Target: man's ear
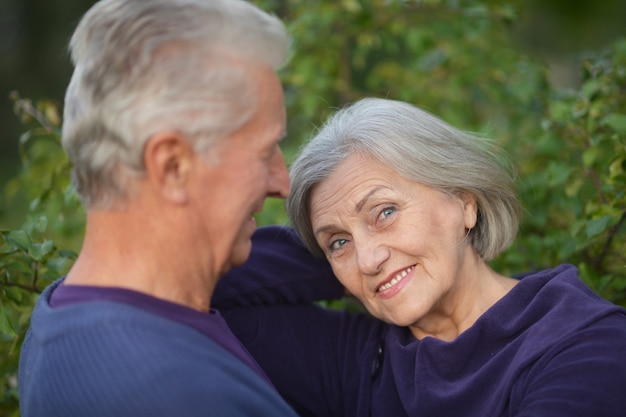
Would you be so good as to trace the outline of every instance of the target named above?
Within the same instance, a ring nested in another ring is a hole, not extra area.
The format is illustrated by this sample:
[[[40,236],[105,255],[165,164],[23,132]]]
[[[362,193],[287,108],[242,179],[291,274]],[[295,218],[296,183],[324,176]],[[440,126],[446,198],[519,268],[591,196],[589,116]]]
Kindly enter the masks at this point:
[[[192,169],[194,154],[192,147],[182,134],[175,132],[161,132],[154,135],[149,139],[144,147],[144,161],[148,180],[152,185],[157,193],[166,199],[177,204],[186,204],[188,197],[187,186]]]

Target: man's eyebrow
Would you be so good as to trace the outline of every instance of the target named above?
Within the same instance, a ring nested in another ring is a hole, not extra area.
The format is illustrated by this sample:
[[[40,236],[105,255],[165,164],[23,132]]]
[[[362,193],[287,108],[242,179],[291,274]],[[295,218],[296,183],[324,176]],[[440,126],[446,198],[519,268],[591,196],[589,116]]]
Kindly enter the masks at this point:
[[[369,191],[357,204],[356,203],[355,209],[358,214],[360,212],[367,201],[371,196],[382,189],[387,188],[387,187],[382,186],[378,186]]]

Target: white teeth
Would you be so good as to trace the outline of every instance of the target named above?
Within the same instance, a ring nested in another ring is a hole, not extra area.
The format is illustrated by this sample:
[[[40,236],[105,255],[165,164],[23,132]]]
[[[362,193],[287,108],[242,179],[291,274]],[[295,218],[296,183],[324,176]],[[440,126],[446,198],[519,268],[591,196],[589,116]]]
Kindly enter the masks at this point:
[[[379,292],[384,291],[390,288],[402,280],[410,272],[414,269],[414,266],[412,266],[407,268],[399,273],[387,283],[380,286],[377,291]]]

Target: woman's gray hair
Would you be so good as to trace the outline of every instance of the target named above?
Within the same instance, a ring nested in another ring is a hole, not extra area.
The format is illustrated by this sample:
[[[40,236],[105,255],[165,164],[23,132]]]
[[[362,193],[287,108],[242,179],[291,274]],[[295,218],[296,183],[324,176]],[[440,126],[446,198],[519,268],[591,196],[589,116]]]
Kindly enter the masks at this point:
[[[140,177],[146,172],[142,158],[144,145],[151,136],[160,131],[176,131],[189,137],[195,150],[199,151],[209,146],[212,140],[233,133],[251,118],[256,98],[251,96],[250,81],[245,66],[247,61],[277,69],[285,62],[288,53],[289,39],[284,25],[276,18],[241,0],[102,0],[94,5],[83,17],[70,41],[70,52],[75,68],[65,97],[63,145],[74,166],[73,182],[85,206],[105,208],[128,197],[128,176]],[[243,65],[233,65],[233,61],[242,61]]]
[[[310,142],[303,148],[290,168],[291,189],[287,204],[287,210],[291,223],[310,251],[321,257],[325,255],[317,243],[312,229],[310,215],[311,193],[315,186],[327,179],[349,155],[358,153],[370,156],[392,168],[401,176],[458,197],[468,193],[476,197],[478,208],[477,222],[469,235],[470,242],[483,259],[491,260],[511,244],[517,234],[520,217],[520,208],[511,171],[506,167],[502,158],[488,140],[458,130],[432,115],[408,103],[383,99],[367,98],[341,110],[331,117]]]

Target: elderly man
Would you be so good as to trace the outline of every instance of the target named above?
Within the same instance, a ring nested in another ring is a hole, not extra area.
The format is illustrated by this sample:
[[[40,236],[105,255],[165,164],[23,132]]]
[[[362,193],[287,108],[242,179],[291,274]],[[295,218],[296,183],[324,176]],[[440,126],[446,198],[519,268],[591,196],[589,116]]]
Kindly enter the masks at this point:
[[[262,209],[265,196],[285,198],[289,189],[288,177],[278,142],[284,134],[285,116],[281,86],[275,72],[287,56],[288,38],[281,22],[241,0],[103,0],[95,4],[81,20],[69,44],[75,69],[66,94],[62,142],[74,165],[73,182],[87,210],[86,234],[80,255],[67,275],[47,288],[38,301],[22,351],[19,378],[22,417],[85,416],[291,416],[295,414],[278,395],[264,373],[229,330],[219,313],[209,308],[213,290],[222,273],[248,259],[255,223],[252,215]]]

